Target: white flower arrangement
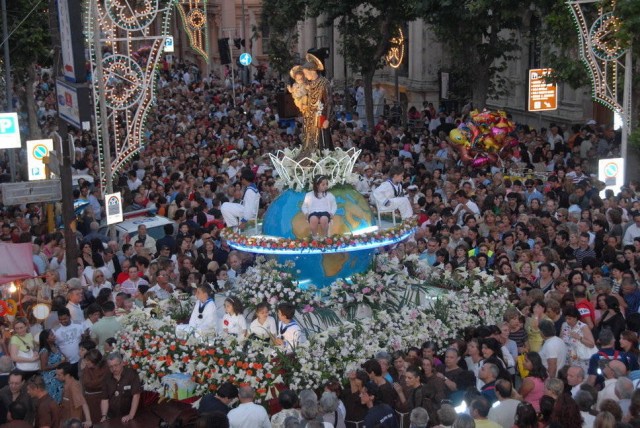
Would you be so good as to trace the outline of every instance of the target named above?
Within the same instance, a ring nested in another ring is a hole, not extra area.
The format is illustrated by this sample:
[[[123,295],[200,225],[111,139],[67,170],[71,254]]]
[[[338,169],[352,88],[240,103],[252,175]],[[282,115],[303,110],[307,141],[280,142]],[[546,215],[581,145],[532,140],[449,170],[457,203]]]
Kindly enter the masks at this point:
[[[176,338],[175,321],[169,317],[154,318],[151,310],[136,310],[123,318],[124,328],[119,337],[119,346],[129,364],[138,370],[146,390],[160,390],[162,377],[174,373],[189,373],[197,384],[196,393],[200,395],[216,389],[223,381],[230,381],[255,387],[260,400],[265,401],[277,394],[277,389],[285,386],[297,390],[305,388],[319,389],[331,377],[341,378],[377,352],[406,349],[429,340],[445,347],[467,327],[498,323],[509,304],[507,290],[500,287],[494,278],[479,271],[450,273],[431,267],[417,257],[408,257],[402,261],[380,254],[376,259],[374,270],[349,281],[336,281],[318,298],[316,291],[298,289],[292,265],[281,265],[272,260],[259,259],[256,265],[238,279],[240,297],[250,307],[264,300],[274,305],[282,301],[294,302],[302,311],[304,322],[312,320],[323,325],[308,325],[308,341],[297,345],[295,359],[286,358],[277,347],[257,341],[238,342],[234,337]],[[345,307],[365,306],[371,308],[371,316],[358,319],[346,315]],[[305,310],[332,310],[339,315],[332,318],[304,318]]]

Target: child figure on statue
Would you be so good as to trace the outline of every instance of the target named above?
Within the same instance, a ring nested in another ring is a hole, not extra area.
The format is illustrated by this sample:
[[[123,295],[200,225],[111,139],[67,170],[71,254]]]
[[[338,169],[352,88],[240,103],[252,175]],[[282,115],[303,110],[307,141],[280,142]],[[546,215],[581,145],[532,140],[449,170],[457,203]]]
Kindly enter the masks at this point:
[[[313,190],[307,193],[302,204],[301,209],[308,219],[311,231],[312,237],[321,236],[328,236],[329,223],[337,210],[337,205],[336,200],[333,194],[327,191],[328,187],[328,177],[321,175],[314,179],[313,184]]]
[[[290,70],[290,74],[291,78],[295,81],[292,85],[288,85],[287,89],[292,95],[294,103],[300,112],[304,114],[304,110],[306,109],[307,99],[307,93],[306,84],[303,71],[301,66],[297,65]]]

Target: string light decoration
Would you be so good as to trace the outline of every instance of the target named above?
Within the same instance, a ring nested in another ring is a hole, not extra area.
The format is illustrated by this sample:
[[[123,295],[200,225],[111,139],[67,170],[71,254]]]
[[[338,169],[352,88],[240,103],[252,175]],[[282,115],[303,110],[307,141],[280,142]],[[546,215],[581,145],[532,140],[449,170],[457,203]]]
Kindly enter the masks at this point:
[[[158,0],[105,0],[105,8],[112,21],[119,27],[126,30],[140,30],[147,27],[155,19],[158,8]]]
[[[209,42],[208,37],[208,25],[206,8],[207,4],[206,0],[178,0],[176,4],[178,12],[182,21],[184,30],[188,36],[191,48],[203,58],[205,62],[209,63],[208,47]]]
[[[583,8],[596,1],[591,2],[583,0],[577,1],[569,1],[568,5],[572,13],[578,32],[580,44],[580,57],[588,69],[592,84],[592,96],[595,101],[618,113],[623,117],[624,125],[628,129],[631,120],[630,109],[630,94],[624,94],[620,87],[625,68],[625,64],[621,61],[621,57],[629,52],[628,46],[623,46],[615,36],[621,25],[621,20],[615,14],[616,0],[600,2],[598,8],[598,18],[589,26]]]
[[[401,66],[404,59],[405,49],[405,39],[404,34],[401,28],[398,28],[396,34],[390,40],[390,46],[386,56],[386,61],[389,66],[395,69],[399,68]]]
[[[138,64],[133,60],[126,56],[117,54],[109,56],[103,60],[103,78],[105,90],[105,98],[108,106],[114,109],[119,110],[130,108],[138,102],[143,93],[144,73]]]
[[[100,102],[94,102],[101,184],[106,185],[108,171],[112,174],[120,170],[132,156],[136,155],[144,145],[145,119],[155,99],[155,91],[157,71],[170,25],[170,19],[174,1],[162,1],[162,7],[159,0],[91,0],[86,3],[85,18],[87,41],[89,46],[91,72],[94,77],[92,88],[94,100],[104,99],[106,106],[106,124],[100,120]],[[105,165],[105,143],[102,136],[103,127],[107,128],[109,140],[115,152],[109,169]],[[97,76],[97,64],[96,53],[99,48],[103,58],[102,62],[103,76]],[[151,35],[151,28],[160,28],[160,35]],[[100,78],[103,85],[97,84]]]

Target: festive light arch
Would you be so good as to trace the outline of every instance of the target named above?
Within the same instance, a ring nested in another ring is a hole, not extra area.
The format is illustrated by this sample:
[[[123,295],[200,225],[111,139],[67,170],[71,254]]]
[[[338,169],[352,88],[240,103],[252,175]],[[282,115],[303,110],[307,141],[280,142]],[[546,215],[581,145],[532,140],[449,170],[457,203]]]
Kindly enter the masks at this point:
[[[614,33],[618,31],[621,25],[621,19],[615,15],[616,0],[604,1],[598,5],[598,18],[589,26],[583,8],[593,2],[580,0],[567,2],[570,8],[576,24],[580,42],[580,57],[587,67],[592,81],[592,96],[595,101],[616,112],[622,116],[626,128],[630,127],[631,115],[631,93],[623,93],[620,86],[622,82],[621,76],[625,73],[625,63],[621,61],[622,57],[630,52],[627,46],[623,46]]]
[[[146,117],[155,100],[157,69],[169,34],[171,11],[176,5],[193,49],[208,62],[208,27],[206,7],[206,0],[140,0],[133,2],[126,0],[91,0],[86,3],[85,20],[86,32],[89,43],[91,72],[96,77],[98,68],[96,51],[100,48],[103,72],[99,82],[94,76],[92,88],[95,101],[103,97],[106,103],[105,124],[101,119],[99,101],[94,102],[100,171],[100,180],[103,186],[107,181],[107,174],[119,171],[145,145],[144,136]],[[102,127],[107,127],[109,137],[115,149],[115,157],[112,158],[110,168],[105,167],[105,143],[102,136]],[[154,34],[154,28],[159,28],[158,34]]]

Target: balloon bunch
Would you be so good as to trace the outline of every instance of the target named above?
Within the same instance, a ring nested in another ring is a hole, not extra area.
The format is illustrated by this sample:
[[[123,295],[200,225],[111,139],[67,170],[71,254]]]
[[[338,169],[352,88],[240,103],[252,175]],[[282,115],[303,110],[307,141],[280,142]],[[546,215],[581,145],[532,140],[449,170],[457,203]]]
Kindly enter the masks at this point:
[[[518,146],[518,140],[510,135],[515,129],[515,124],[507,118],[506,111],[482,111],[474,110],[470,115],[470,119],[466,122],[460,124],[457,128],[450,131],[449,137],[451,145],[458,151],[462,162],[475,168],[481,168],[491,164],[497,164],[501,157],[508,153],[507,148]]]

